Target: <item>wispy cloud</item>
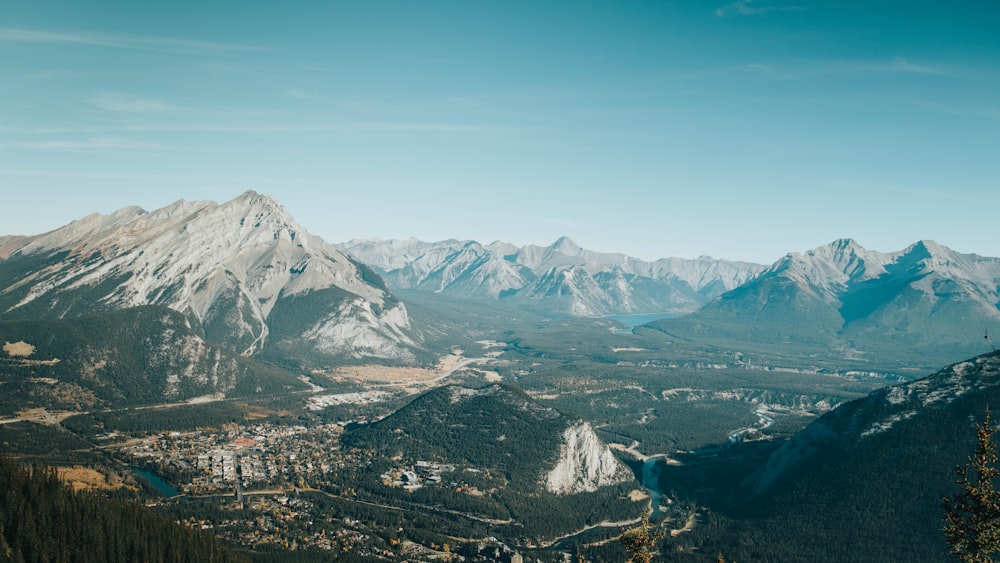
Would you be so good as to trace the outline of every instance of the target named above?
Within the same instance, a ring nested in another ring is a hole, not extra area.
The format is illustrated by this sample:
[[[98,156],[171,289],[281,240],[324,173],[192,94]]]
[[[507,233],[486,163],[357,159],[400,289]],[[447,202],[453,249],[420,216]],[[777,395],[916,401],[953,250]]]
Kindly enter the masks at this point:
[[[924,65],[914,64],[902,57],[898,57],[890,63],[886,69],[892,71],[908,73],[929,74],[944,74],[944,72],[939,69]]]
[[[17,42],[62,43],[116,47],[125,46],[125,42],[117,41],[102,35],[83,33],[61,33],[45,31],[2,27],[0,31],[0,41]]]
[[[715,15],[718,17],[725,17],[735,15],[751,15],[763,13],[760,8],[751,7],[752,0],[740,0],[715,9]]]
[[[34,73],[29,76],[32,80],[47,81],[58,81],[70,79],[75,77],[76,73],[72,71],[62,70],[41,70]]]
[[[981,105],[975,106],[963,106],[943,104],[938,102],[924,100],[917,102],[918,105],[927,109],[953,116],[970,119],[988,121],[1000,123],[1000,107],[996,106]]]
[[[185,38],[146,36],[134,36],[122,34],[88,31],[69,31],[65,32],[22,28],[0,27],[0,42],[22,42],[79,45],[120,49],[178,53],[221,54],[267,50],[257,46],[196,40]]]
[[[26,149],[31,150],[73,151],[84,152],[92,151],[133,150],[156,148],[152,145],[139,142],[123,137],[93,137],[84,139],[68,139],[25,141],[0,144],[2,148]]]
[[[284,91],[290,97],[299,100],[309,99],[314,97],[309,93],[303,90],[295,88],[289,88]]]
[[[250,123],[242,124],[208,123],[137,124],[128,124],[121,126],[119,130],[134,132],[177,132],[200,133],[290,133],[329,132],[407,132],[470,133],[499,130],[495,127],[479,125],[423,122],[356,121],[326,123]]]
[[[359,122],[340,126],[349,129],[354,130],[377,131],[395,131],[404,132],[408,131],[421,132],[473,132],[486,130],[487,128],[481,126],[441,123],[417,122]]]
[[[751,0],[738,0],[729,4],[716,8],[714,12],[717,17],[746,16],[762,15],[774,12],[787,12],[802,11],[803,8],[796,6],[782,6],[762,5]]]
[[[854,73],[895,74],[944,75],[949,74],[945,69],[925,64],[918,64],[899,56],[891,60],[869,60],[835,61],[828,64],[819,66],[816,70],[816,74],[850,74]]]
[[[350,132],[416,132],[439,133],[472,133],[514,130],[514,127],[471,124],[389,121],[353,121],[318,123],[301,123],[295,122],[267,123],[263,122],[231,124],[207,120],[202,122],[141,123],[127,122],[112,126],[98,127],[39,127],[27,132],[33,135],[64,135],[105,134],[104,139],[112,139],[114,134],[129,133],[216,133],[220,134],[233,133],[244,134]],[[7,133],[18,133],[17,129],[7,128]],[[0,131],[6,130],[0,126]]]
[[[860,60],[786,61],[779,63],[749,63],[720,70],[719,73],[734,70],[757,73],[783,79],[799,79],[828,76],[859,74],[907,74],[945,76],[954,74],[954,69],[927,63],[915,63],[903,57],[897,57],[890,60]]]
[[[129,113],[161,113],[178,110],[178,107],[161,100],[141,97],[133,94],[121,92],[102,92],[90,98],[89,103],[96,107],[107,111]]]

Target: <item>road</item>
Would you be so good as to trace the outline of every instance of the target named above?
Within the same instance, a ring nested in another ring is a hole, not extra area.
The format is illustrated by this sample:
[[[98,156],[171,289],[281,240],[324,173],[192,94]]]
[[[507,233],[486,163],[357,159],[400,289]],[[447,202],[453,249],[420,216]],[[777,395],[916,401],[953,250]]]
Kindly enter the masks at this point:
[[[286,495],[298,493],[310,493],[321,494],[332,499],[396,511],[431,511],[449,514],[493,525],[505,525],[513,523],[513,519],[501,520],[438,507],[423,505],[415,505],[411,507],[402,507],[394,505],[383,504],[334,494],[324,490],[311,487],[297,487],[290,490],[282,489],[242,490],[243,497],[274,495]],[[233,497],[233,492],[199,495],[183,495],[188,498],[208,498]]]
[[[59,425],[63,420],[81,413],[80,412],[64,411],[51,412],[44,408],[38,408],[25,411],[15,418],[0,419],[0,424],[9,424],[26,421],[53,426]]]
[[[576,531],[565,534],[539,544],[540,548],[548,548],[566,539],[577,536],[592,530],[599,528],[610,528],[615,527],[619,528],[636,524],[642,521],[642,517],[638,517],[630,520],[614,521],[608,521],[606,520],[596,524],[587,526]]]

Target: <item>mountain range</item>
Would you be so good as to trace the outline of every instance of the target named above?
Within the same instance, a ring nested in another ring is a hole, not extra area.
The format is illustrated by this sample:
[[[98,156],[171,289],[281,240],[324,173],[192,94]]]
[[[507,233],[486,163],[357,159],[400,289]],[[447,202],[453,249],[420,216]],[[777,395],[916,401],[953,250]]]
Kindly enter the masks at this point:
[[[804,345],[836,350],[845,358],[858,359],[873,358],[888,350],[901,351],[917,356],[930,355],[941,365],[940,357],[955,359],[976,355],[990,348],[983,338],[1000,327],[1000,259],[959,253],[931,241],[920,241],[898,252],[886,253],[867,250],[851,239],[843,239],[807,252],[789,254],[747,282],[686,317],[653,322],[651,326],[672,335],[687,339],[784,346]]]
[[[674,313],[677,318],[654,321],[651,327],[687,341],[789,350],[796,346],[818,347],[847,359],[866,361],[912,353],[922,366],[933,366],[988,350],[984,337],[1000,328],[1000,259],[960,253],[926,239],[899,251],[886,253],[866,249],[852,239],[842,239],[803,253],[792,252],[769,266],[707,258],[692,260],[670,258],[649,262],[624,255],[587,251],[564,237],[547,247],[510,245],[499,241],[486,245],[474,241],[362,240],[341,244],[339,248],[378,271],[391,287],[421,290],[458,298],[488,300],[545,312],[585,317],[647,313]]]
[[[647,260],[583,250],[566,237],[547,247],[461,241],[352,241],[336,247],[308,233],[272,198],[249,191],[226,203],[180,201],[151,213],[131,206],[108,215],[91,215],[41,236],[0,236],[0,413],[9,414],[34,406],[80,411],[305,388],[297,377],[304,369],[354,362],[414,363],[424,353],[421,329],[389,287],[430,292],[443,296],[505,304],[572,316],[674,312],[686,315],[645,325],[646,342],[694,341],[725,349],[780,349],[806,358],[819,351],[844,359],[891,358],[908,367],[981,353],[1000,324],[1000,259],[959,253],[931,241],[920,241],[898,252],[871,252],[849,238],[787,256],[768,266],[707,258]],[[1000,399],[1000,354],[995,352],[951,366],[927,378],[878,391],[832,410],[784,443],[767,445],[725,468],[726,475],[741,474],[710,500],[720,515],[735,522],[702,550],[741,560],[942,560],[947,554],[940,536],[940,498],[955,491],[953,470],[973,450],[975,418]],[[511,386],[491,385],[476,389],[449,385],[431,390],[389,416],[344,434],[344,445],[380,453],[357,474],[387,495],[432,508],[443,502],[470,512],[473,521],[510,526],[512,538],[544,532],[552,537],[598,524],[603,514],[629,519],[643,508],[628,499],[630,475],[586,421],[560,413]],[[382,483],[383,476],[431,465],[454,466],[446,488],[428,485],[409,493]],[[707,477],[699,464],[665,469]],[[716,463],[728,464],[729,454],[721,447]]]
[[[739,286],[764,269],[762,265],[703,257],[696,259],[666,258],[650,262],[622,254],[597,252],[582,249],[566,236],[545,247],[529,245],[521,247],[497,241],[486,245],[470,240],[449,240],[437,242],[423,242],[415,239],[399,240],[366,239],[349,241],[338,246],[341,250],[378,271],[392,288],[424,290],[466,299],[499,300],[506,303],[557,313],[583,317],[645,313],[690,313],[725,292]]]
[[[160,341],[237,357],[266,360],[296,370],[360,361],[414,363],[436,354],[424,349],[422,327],[413,325],[405,305],[391,293],[389,287],[427,291],[445,297],[508,304],[550,314],[581,316],[670,312],[686,315],[648,325],[671,339],[798,352],[803,345],[847,359],[864,361],[888,357],[906,364],[934,365],[983,352],[989,333],[1000,327],[1000,259],[959,253],[930,241],[920,241],[899,252],[876,253],[847,238],[803,253],[791,253],[769,266],[708,258],[647,261],[625,255],[584,250],[564,236],[548,247],[467,241],[355,240],[336,247],[305,231],[275,199],[249,191],[226,203],[180,201],[150,213],[134,206],[106,215],[93,214],[43,235],[0,237],[0,337],[18,342],[18,321],[68,321],[143,307],[159,307],[181,315],[182,324],[162,316]],[[157,385],[165,398],[189,398],[191,393],[213,391],[202,384],[165,383],[193,371],[177,365]],[[241,387],[235,366],[214,388],[217,393]],[[66,347],[38,352],[42,359],[66,355]],[[129,353],[128,363],[146,355]],[[80,330],[63,326],[64,335]]]

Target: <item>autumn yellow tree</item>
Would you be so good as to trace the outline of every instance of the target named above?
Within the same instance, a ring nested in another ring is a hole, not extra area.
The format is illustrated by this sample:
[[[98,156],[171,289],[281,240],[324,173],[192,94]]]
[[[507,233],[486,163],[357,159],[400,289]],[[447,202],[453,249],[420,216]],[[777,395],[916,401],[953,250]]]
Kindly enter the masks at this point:
[[[629,555],[628,563],[650,563],[656,551],[656,546],[659,541],[664,535],[662,532],[655,530],[653,526],[649,521],[648,515],[645,515],[637,526],[624,531],[620,537],[621,544]]]

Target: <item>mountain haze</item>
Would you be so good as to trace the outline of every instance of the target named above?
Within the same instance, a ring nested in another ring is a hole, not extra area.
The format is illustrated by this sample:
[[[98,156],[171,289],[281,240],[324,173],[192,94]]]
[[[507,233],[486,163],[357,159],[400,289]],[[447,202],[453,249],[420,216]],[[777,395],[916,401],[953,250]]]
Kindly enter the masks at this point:
[[[417,240],[355,240],[339,245],[342,250],[378,270],[392,287],[430,291],[465,298],[486,299],[582,317],[590,317],[619,314],[674,312],[683,313],[694,311],[725,291],[735,288],[765,268],[761,265],[702,257],[695,260],[668,258],[650,262],[622,254],[593,252],[581,248],[566,236],[546,247],[531,245],[520,247],[501,242],[484,245],[475,241],[450,240],[430,243]]]

